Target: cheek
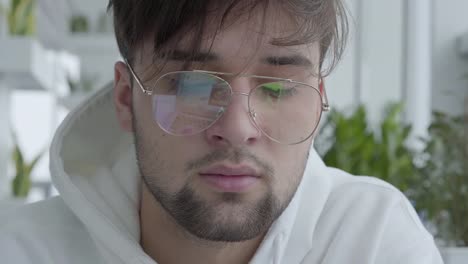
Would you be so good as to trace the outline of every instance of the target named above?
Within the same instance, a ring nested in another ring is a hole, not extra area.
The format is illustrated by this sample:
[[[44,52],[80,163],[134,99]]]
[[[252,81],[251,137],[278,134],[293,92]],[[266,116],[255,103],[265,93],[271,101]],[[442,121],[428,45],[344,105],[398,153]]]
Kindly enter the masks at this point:
[[[143,136],[144,140],[139,140],[139,149],[144,150],[140,152],[143,156],[139,158],[143,163],[145,177],[152,180],[167,191],[171,193],[177,192],[185,186],[190,180],[191,175],[187,174],[186,169],[187,163],[197,155],[192,150],[197,148],[191,148],[187,141],[181,138],[168,135],[161,130],[153,126],[152,128],[146,128]]]
[[[134,110],[134,122],[137,152],[139,164],[141,172],[146,179],[155,183],[161,188],[171,192],[174,192],[181,188],[185,182],[187,177],[184,172],[186,165],[187,148],[180,143],[180,139],[166,134],[155,122],[151,113],[151,105],[150,100],[135,100],[136,104]]]
[[[136,93],[133,97],[134,98],[133,103],[133,112],[139,123],[142,128],[146,129],[150,127],[154,127],[155,124],[152,113],[152,97],[142,93],[140,90],[136,90],[134,86],[135,91],[133,92]]]
[[[278,193],[285,195],[296,189],[297,186],[302,178],[307,160],[309,148],[308,146],[309,144],[304,143],[304,146],[293,147],[289,149],[279,152],[279,156],[275,160],[276,164],[278,164],[276,168],[276,183],[274,187]]]

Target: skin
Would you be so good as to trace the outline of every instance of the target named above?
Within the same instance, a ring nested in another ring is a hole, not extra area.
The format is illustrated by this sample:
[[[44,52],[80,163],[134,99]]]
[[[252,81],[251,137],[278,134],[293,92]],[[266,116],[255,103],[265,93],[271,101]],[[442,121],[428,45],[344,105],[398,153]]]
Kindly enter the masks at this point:
[[[117,117],[123,130],[134,134],[140,171],[143,176],[140,211],[141,245],[145,252],[159,263],[246,263],[251,259],[272,223],[289,204],[302,178],[312,138],[298,145],[282,145],[272,141],[261,133],[249,118],[246,96],[235,96],[223,116],[211,127],[199,134],[185,137],[179,137],[166,134],[155,122],[151,113],[151,96],[144,95],[136,84],[132,87],[132,78],[123,62],[115,64],[115,83],[114,100]],[[317,73],[319,50],[317,44],[288,47],[273,46],[269,42],[274,36],[282,36],[290,31],[285,25],[292,25],[286,16],[267,16],[266,30],[262,32],[260,22],[253,19],[241,19],[219,33],[214,41],[211,51],[217,57],[201,65],[196,62],[193,68],[214,71],[262,75],[288,78],[318,86],[318,79],[310,73]],[[241,193],[223,193],[214,189],[201,178],[199,173],[208,167],[219,164],[230,165],[247,165],[255,169],[261,176],[254,186]],[[154,65],[152,61],[152,41],[149,37],[137,52],[137,60],[133,62],[133,68],[145,83],[150,78],[148,72]],[[234,91],[248,93],[254,86],[250,78],[234,78],[229,80]],[[305,57],[309,63],[297,62],[282,64],[272,63],[271,57]],[[182,61],[172,60],[157,75],[180,69]],[[184,51],[188,41],[180,41],[177,48]],[[188,214],[193,225],[189,225],[180,218]],[[202,46],[202,50],[207,50],[211,42],[207,40]],[[259,36],[262,40],[258,49]],[[197,219],[195,214],[202,214]],[[259,208],[264,211],[258,213]]]

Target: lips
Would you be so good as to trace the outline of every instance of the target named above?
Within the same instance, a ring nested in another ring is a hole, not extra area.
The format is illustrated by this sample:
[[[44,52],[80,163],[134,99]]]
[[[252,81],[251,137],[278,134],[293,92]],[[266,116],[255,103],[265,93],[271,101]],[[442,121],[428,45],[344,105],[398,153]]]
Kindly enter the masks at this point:
[[[209,168],[200,172],[199,174],[204,181],[213,188],[218,191],[223,192],[245,192],[256,184],[260,179],[260,174],[256,170],[249,166],[236,166],[218,165]]]
[[[200,174],[207,175],[214,175],[235,176],[247,176],[260,177],[258,172],[256,170],[249,166],[233,166],[221,165],[217,165],[200,172]]]

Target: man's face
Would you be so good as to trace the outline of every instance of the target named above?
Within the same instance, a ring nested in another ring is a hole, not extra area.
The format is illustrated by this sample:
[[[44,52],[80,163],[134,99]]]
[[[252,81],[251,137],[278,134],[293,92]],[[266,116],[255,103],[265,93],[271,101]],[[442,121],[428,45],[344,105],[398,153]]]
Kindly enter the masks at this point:
[[[246,96],[234,95],[230,104],[217,122],[199,134],[181,137],[167,134],[158,126],[153,117],[151,96],[144,95],[135,83],[133,94],[133,127],[140,171],[147,187],[154,197],[174,220],[187,231],[199,238],[214,241],[241,241],[251,239],[264,233],[289,204],[301,180],[305,167],[312,138],[300,144],[294,145],[284,145],[274,142],[261,133],[249,117],[248,100]],[[284,25],[292,25],[284,16],[267,17],[266,28],[262,29],[261,21],[253,19],[240,19],[217,34],[211,49],[214,59],[205,62],[202,70],[260,75],[293,79],[317,87],[318,81],[316,76],[319,57],[318,45],[307,45],[291,47],[279,47],[268,43],[272,38],[289,34],[292,29]],[[135,71],[144,82],[151,82],[145,72],[152,67],[152,39],[150,38],[143,46],[134,65]],[[256,85],[248,78],[233,78],[228,80],[235,93],[248,93]],[[176,59],[169,61],[158,75],[181,69],[183,62]],[[175,44],[179,51],[188,51],[189,41],[182,41]],[[201,51],[208,51],[211,44],[211,38],[202,43]],[[311,65],[303,60],[283,60],[300,57],[307,60]],[[193,68],[202,67],[200,63],[194,62]]]

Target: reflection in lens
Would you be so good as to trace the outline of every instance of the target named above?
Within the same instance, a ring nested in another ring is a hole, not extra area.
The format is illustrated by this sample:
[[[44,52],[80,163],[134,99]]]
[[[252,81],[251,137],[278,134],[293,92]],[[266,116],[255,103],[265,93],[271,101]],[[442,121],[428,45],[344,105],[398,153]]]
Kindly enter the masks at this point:
[[[231,94],[229,85],[223,80],[213,75],[196,72],[176,72],[163,75],[157,82],[153,91],[153,115],[161,128],[167,132],[174,135],[192,135],[201,132],[215,122],[228,104],[230,99]]]
[[[268,136],[274,140],[286,144],[293,144],[301,142],[311,136],[315,129],[319,121],[321,114],[321,107],[322,103],[320,93],[315,89],[309,86],[292,82],[275,82],[259,85],[252,93],[249,99],[249,106],[252,111],[256,113],[255,121],[261,130]]]

